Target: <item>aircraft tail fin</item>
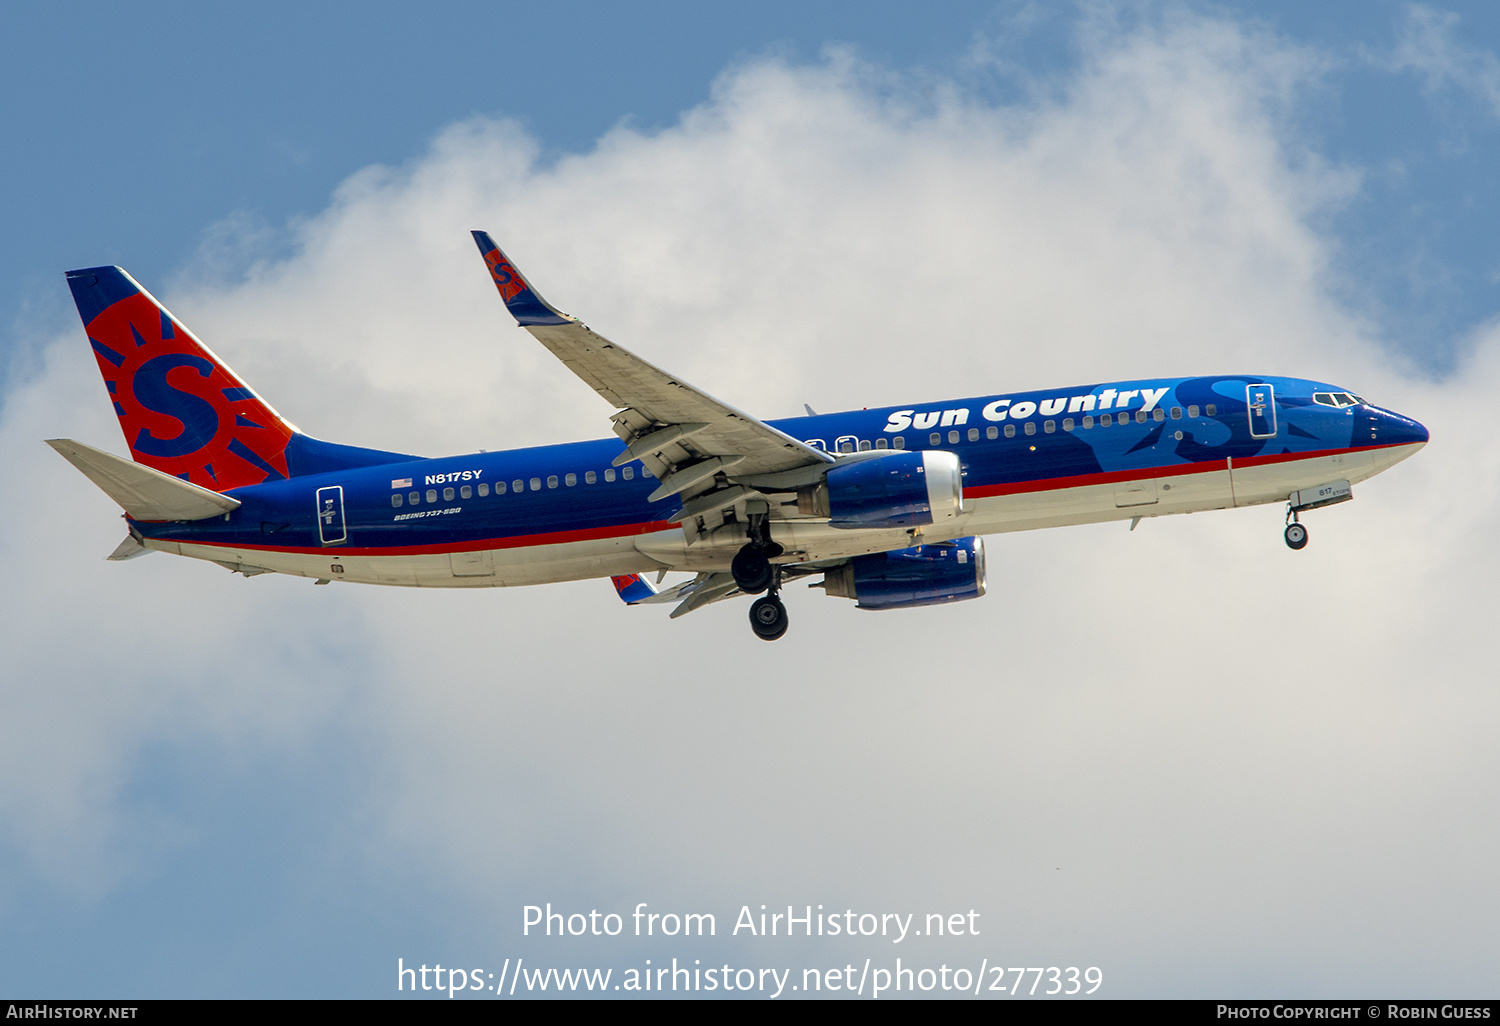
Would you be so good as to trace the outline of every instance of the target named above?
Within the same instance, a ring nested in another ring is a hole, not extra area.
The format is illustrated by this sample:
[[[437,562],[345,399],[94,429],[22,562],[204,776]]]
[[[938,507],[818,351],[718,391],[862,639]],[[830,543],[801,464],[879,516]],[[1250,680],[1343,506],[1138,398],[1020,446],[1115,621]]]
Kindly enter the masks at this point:
[[[408,455],[323,442],[299,432],[120,267],[109,266],[66,271],[67,280],[134,460],[139,464],[217,492],[271,480],[414,459]]]
[[[201,520],[230,513],[241,505],[240,501],[149,467],[69,439],[50,439],[47,443],[118,503],[132,519],[143,521]],[[123,558],[118,549],[114,558]]]
[[[135,462],[215,491],[291,476],[285,452],[296,430],[124,270],[110,265],[66,272],[67,280]]]

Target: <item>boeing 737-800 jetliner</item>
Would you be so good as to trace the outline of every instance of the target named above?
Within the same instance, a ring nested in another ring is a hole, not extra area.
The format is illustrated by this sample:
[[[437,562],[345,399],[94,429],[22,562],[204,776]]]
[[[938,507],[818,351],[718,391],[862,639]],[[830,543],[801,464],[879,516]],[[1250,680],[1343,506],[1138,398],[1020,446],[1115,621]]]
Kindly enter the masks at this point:
[[[1287,503],[1286,545],[1299,550],[1308,541],[1299,513],[1352,498],[1352,485],[1405,459],[1427,443],[1427,429],[1340,386],[1292,378],[1234,375],[1115,382],[766,421],[737,410],[632,354],[546,302],[484,232],[472,233],[509,314],[615,408],[612,439],[430,459],[325,442],[299,432],[118,266],[69,271],[68,282],[133,458],[128,460],[68,439],[48,442],[123,507],[129,535],[110,558],[125,559],[156,550],[207,560],[247,576],[274,572],[330,581],[430,587],[514,586],[609,576],[627,604],[675,602],[674,617],[731,595],[761,595],[749,612],[755,634],[773,641],[788,629],[780,589],[793,578],[819,574],[818,586],[865,609],[895,609],[976,598],[985,591],[984,534],[1272,503]],[[693,571],[695,578],[660,593],[656,588],[668,570]]]

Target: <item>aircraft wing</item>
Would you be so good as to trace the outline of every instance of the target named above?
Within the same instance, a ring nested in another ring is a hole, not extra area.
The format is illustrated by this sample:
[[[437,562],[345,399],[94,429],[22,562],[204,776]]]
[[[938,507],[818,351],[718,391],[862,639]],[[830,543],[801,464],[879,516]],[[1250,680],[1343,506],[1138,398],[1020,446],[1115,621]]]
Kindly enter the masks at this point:
[[[687,497],[712,487],[718,472],[734,477],[774,473],[834,461],[834,457],[718,400],[592,331],[582,322],[559,311],[543,300],[486,233],[472,232],[504,302],[516,320],[594,390],[620,410],[613,418],[616,433],[628,444],[616,465],[639,458],[662,482],[650,498],[654,501],[676,494]]]

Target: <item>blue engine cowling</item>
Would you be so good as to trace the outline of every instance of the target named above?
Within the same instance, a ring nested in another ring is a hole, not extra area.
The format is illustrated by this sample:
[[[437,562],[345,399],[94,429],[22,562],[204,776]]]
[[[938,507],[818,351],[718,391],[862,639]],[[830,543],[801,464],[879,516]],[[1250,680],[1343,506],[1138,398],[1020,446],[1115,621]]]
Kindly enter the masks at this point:
[[[949,520],[962,513],[961,465],[955,453],[941,450],[913,451],[891,451],[877,456],[850,461],[831,468],[819,483],[798,489],[798,511],[806,515],[829,517],[831,526],[845,529],[924,526]]]
[[[828,572],[823,585],[829,595],[856,599],[860,609],[894,609],[939,604],[981,597],[986,591],[986,574],[982,538],[968,537],[944,542],[858,557]]]

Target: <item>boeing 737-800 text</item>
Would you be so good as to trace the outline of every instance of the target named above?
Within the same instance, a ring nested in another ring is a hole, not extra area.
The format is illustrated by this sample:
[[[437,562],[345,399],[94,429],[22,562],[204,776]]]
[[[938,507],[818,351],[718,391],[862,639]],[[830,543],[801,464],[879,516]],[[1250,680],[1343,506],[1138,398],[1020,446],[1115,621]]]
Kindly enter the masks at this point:
[[[1337,385],[1264,375],[1230,375],[1117,382],[765,421],[741,412],[637,357],[546,302],[484,232],[473,232],[494,283],[513,318],[616,408],[611,439],[431,459],[319,441],[291,425],[119,267],[68,271],[67,279],[133,458],[128,460],[68,439],[48,442],[124,508],[129,535],[110,558],[125,559],[156,550],[207,560],[247,576],[273,572],[331,581],[430,587],[514,586],[609,576],[627,604],[675,602],[674,617],[735,594],[760,595],[749,612],[755,634],[773,641],[788,629],[780,591],[790,579],[819,574],[817,585],[866,609],[890,609],[971,599],[985,593],[984,534],[1272,503],[1287,504],[1286,545],[1299,550],[1308,540],[1299,513],[1352,498],[1352,486],[1410,456],[1429,439],[1425,427]],[[671,570],[694,572],[693,579],[658,593],[656,587]]]

